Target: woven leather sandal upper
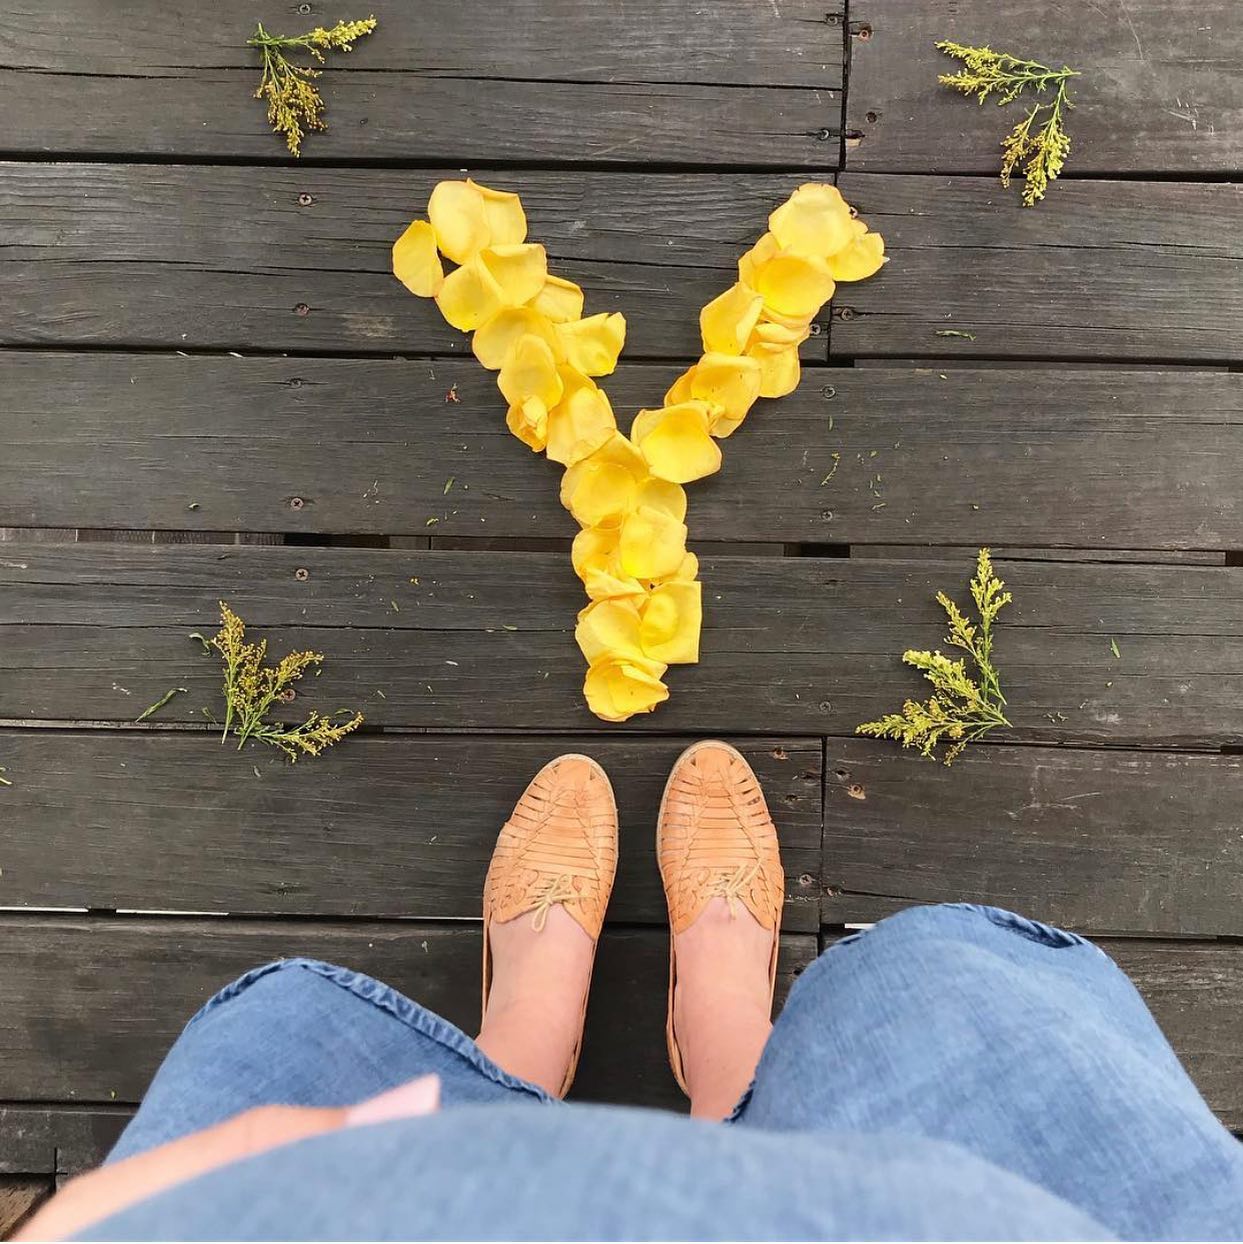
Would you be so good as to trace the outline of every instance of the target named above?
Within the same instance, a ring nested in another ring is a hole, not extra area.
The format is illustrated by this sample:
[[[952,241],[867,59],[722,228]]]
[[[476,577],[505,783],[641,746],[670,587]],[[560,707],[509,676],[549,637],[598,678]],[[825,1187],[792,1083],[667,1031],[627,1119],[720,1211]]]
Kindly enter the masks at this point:
[[[777,834],[759,783],[749,765],[734,748],[712,740],[689,749],[675,766],[666,791],[659,833],[659,862],[673,933],[680,933],[690,926],[713,897],[724,897],[732,909],[740,902],[764,928],[777,929],[786,890]]]
[[[501,923],[531,911],[537,928],[542,928],[550,908],[560,903],[593,940],[599,937],[615,873],[617,857],[617,811],[611,786],[601,767],[584,756],[563,756],[549,763],[534,777],[500,832],[484,886],[484,917]]]

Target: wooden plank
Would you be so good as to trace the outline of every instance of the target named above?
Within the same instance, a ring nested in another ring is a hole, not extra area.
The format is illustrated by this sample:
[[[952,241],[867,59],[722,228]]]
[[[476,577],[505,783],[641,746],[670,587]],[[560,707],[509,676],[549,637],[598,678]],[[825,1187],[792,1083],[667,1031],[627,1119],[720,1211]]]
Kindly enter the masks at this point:
[[[869,38],[852,38],[847,149],[848,168],[881,171],[992,172],[999,167],[998,141],[1023,114],[1018,103],[1000,111],[990,103],[983,107],[937,83],[937,74],[954,72],[958,65],[934,49],[939,39],[989,46],[1060,67],[1066,63],[1082,72],[1074,84],[1075,109],[1066,122],[1074,146],[1067,166],[1073,174],[1152,173],[1160,175],[1236,173],[1243,155],[1243,12],[1233,0],[1203,0],[1190,9],[1166,0],[1105,0],[1088,6],[1066,1],[1034,7],[1019,0],[852,0],[851,27],[867,29]]]
[[[478,1026],[480,937],[477,924],[246,922],[165,918],[161,920],[0,917],[0,988],[6,1001],[6,1023],[0,1030],[0,1092],[13,1101],[32,1099],[137,1102],[164,1054],[190,1016],[216,990],[254,965],[282,956],[303,955],[335,961],[375,975],[473,1034]],[[605,931],[594,981],[583,1060],[573,1094],[577,1098],[685,1108],[666,1065],[663,1016],[667,989],[667,936],[653,929]],[[795,976],[817,953],[814,935],[783,934],[778,986],[782,999]]]
[[[991,550],[996,560],[1083,561],[1154,564],[1226,565],[1226,553],[1190,550],[1046,548],[996,546]],[[921,559],[942,561],[952,556],[975,557],[977,545],[854,545],[851,549],[851,557],[886,559]]]
[[[735,167],[829,171],[839,167],[841,96],[838,90],[627,83],[553,83],[430,77],[352,69],[325,83],[330,129],[304,141],[305,158],[343,163],[360,160],[576,163]],[[0,68],[0,112],[15,122],[3,149],[9,153],[47,153],[115,159],[135,156],[203,160],[242,158],[293,164],[282,138],[269,131],[263,105],[252,97],[259,75],[253,70],[192,70],[180,76],[157,78],[39,74],[38,106],[32,106],[28,72]],[[99,121],[83,126],[83,115]]]
[[[891,261],[878,278],[850,286],[836,300],[832,336],[833,355],[956,356],[1158,361],[1231,361],[1243,355],[1243,185],[1065,180],[1036,211],[1022,207],[1019,196],[987,178],[843,174],[840,188],[871,226],[884,234]],[[943,331],[968,332],[975,338],[936,336]]]
[[[379,24],[376,33],[358,43],[347,63],[348,73],[324,75],[327,91],[362,69],[403,75],[407,88],[416,78],[507,79],[559,82],[798,86],[842,85],[842,5],[820,0],[783,0],[780,15],[746,0],[718,0],[706,25],[703,13],[657,0],[629,0],[624,9],[603,0],[513,0],[502,9],[459,0],[424,0],[416,7],[393,0],[380,0],[372,7]],[[155,0],[135,0],[128,11],[124,40],[102,26],[96,0],[66,0],[53,11],[27,4],[0,31],[6,64],[32,72],[179,79],[190,69],[257,69],[257,54],[243,45],[254,29],[256,11],[241,0],[220,0],[209,10],[180,11],[174,24]],[[334,20],[316,4],[305,14],[292,9],[265,23],[273,33],[287,34]],[[328,64],[343,65],[339,55]]]
[[[882,743],[830,740],[827,753],[823,876],[831,892],[822,905],[826,921],[866,923],[914,902],[971,901],[1003,906],[1090,934],[1243,935],[1243,840],[1239,833],[1238,808],[1243,791],[1243,757],[992,746],[971,747],[948,769]]]
[[[539,461],[507,432],[494,376],[470,361],[256,359],[0,351],[0,444],[0,524],[256,531],[434,535],[441,540],[570,539],[574,525],[558,504],[556,468]],[[798,391],[777,403],[762,403],[727,445],[723,471],[691,488],[691,533],[699,541],[973,544],[1212,551],[1243,546],[1243,523],[1233,497],[1243,449],[1243,375],[1096,371],[1068,380],[1058,369],[918,371],[900,368],[808,370]],[[634,409],[658,404],[678,366],[631,364],[606,381],[623,427]]]
[[[583,667],[571,633],[582,592],[563,556],[278,547],[8,545],[0,562],[0,719],[128,722],[172,687],[187,686],[152,723],[203,722],[202,708],[220,709],[218,662],[187,635],[214,630],[221,596],[232,603],[275,654],[306,647],[329,654],[323,675],[306,681],[294,708],[362,708],[370,725],[493,730],[599,730],[580,697]],[[1243,673],[1243,580],[1240,568],[1015,562],[1001,566],[1016,599],[1001,623],[996,647],[1017,739],[1178,747],[1216,747],[1243,739],[1238,679]],[[670,733],[847,734],[926,685],[899,660],[902,650],[943,644],[944,618],[933,597],[944,588],[963,600],[972,563],[759,557],[704,559],[705,627],[700,665],[670,670],[671,700],[653,715],[630,720],[626,729]]]
[[[391,244],[425,207],[432,187],[440,178],[461,176],[460,169],[418,170],[0,163],[0,344],[213,348],[238,351],[299,350],[385,354],[468,353],[468,337],[445,324],[433,302],[411,296],[391,275]],[[628,314],[628,357],[698,357],[700,350],[698,310],[735,280],[737,259],[763,231],[769,214],[808,174],[715,176],[476,170],[480,181],[521,192],[533,240],[546,244],[552,270],[585,286],[588,312],[623,310]],[[827,333],[809,340],[806,357],[825,359]]]
[[[671,763],[691,739],[492,738],[412,735],[356,738],[330,764],[289,766],[277,754],[241,759],[199,735],[123,734],[116,732],[0,731],[0,755],[15,784],[4,790],[6,845],[0,902],[7,906],[203,911],[328,917],[479,918],[482,882],[500,826],[528,781],[552,756],[585,750],[605,766],[615,787],[621,819],[621,859],[609,920],[663,924],[666,905],[654,861],[654,831],[660,799]],[[738,744],[758,773],[781,833],[789,894],[784,921],[789,929],[817,929],[821,819],[821,745],[818,739],[739,739]]]
[[[841,4],[791,0],[780,11],[741,0],[714,5],[710,23],[694,8],[646,0],[631,4],[522,1],[502,8],[443,0],[415,5],[383,0],[374,7],[381,26],[347,57],[331,57],[321,84],[328,106],[329,130],[306,138],[307,159],[496,160],[837,167],[844,49]],[[0,114],[5,115],[7,151],[288,160],[282,140],[270,133],[263,106],[252,98],[259,78],[257,55],[243,45],[254,29],[255,9],[233,0],[170,21],[155,0],[133,5],[127,13],[124,38],[117,37],[93,0],[74,0],[54,13],[29,5],[1,26]],[[264,17],[270,30],[291,31],[336,17],[320,10],[304,20],[288,9],[283,18]]]
[[[915,358],[888,357],[883,359],[862,357],[852,361],[851,366],[858,368],[920,367],[925,369],[941,371],[964,366],[964,358],[921,357]],[[1104,369],[1114,372],[1130,370],[1146,373],[1151,371],[1152,365],[1143,361],[1127,362],[1099,362],[1077,359],[1057,363],[1058,370],[1063,374]],[[1025,371],[1032,367],[1031,361],[1011,358],[983,359],[971,358],[967,364],[974,369],[1005,369]],[[1161,363],[1161,372],[1189,371],[1225,373],[1233,369],[1227,364],[1191,363]]]
[[[0,1173],[24,1175],[44,1174],[55,1175],[75,1174],[99,1164],[116,1141],[132,1113],[132,1109],[114,1106],[81,1107],[73,1105],[24,1105],[0,1104]]]
[[[0,1176],[0,1239],[8,1239],[12,1232],[54,1191],[51,1180],[26,1177]]]

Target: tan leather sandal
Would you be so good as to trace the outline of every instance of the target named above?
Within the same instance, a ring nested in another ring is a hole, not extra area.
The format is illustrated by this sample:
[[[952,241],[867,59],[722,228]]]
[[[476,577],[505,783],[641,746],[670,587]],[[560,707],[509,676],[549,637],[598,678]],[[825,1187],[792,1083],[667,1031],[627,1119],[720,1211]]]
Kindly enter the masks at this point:
[[[483,900],[483,967],[482,1004],[485,1015],[491,986],[490,928],[493,922],[505,922],[534,911],[533,926],[541,931],[553,906],[561,905],[597,944],[613,885],[617,862],[618,820],[614,795],[608,776],[599,764],[584,755],[568,754],[554,759],[536,774],[516,804],[512,815],[501,829],[485,881]],[[581,1049],[581,1032],[559,1095],[565,1097],[574,1079]]]
[[[666,785],[658,819],[657,852],[671,923],[667,1042],[670,1061],[677,1083],[689,1097],[681,1055],[674,1030],[674,993],[677,977],[675,937],[692,925],[713,897],[724,897],[733,916],[739,903],[765,928],[772,930],[772,949],[769,968],[770,1000],[775,990],[780,925],[785,889],[777,834],[756,776],[739,751],[722,741],[708,740],[691,745],[676,761]]]

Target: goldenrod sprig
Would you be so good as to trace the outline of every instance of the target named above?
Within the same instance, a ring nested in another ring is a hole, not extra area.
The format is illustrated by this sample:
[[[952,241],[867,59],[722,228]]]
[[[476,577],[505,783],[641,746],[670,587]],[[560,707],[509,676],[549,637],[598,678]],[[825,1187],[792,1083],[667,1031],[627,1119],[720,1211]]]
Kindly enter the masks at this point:
[[[1022,162],[1025,181],[1023,203],[1030,207],[1043,198],[1050,184],[1061,174],[1072,145],[1064,126],[1064,112],[1074,107],[1067,88],[1070,79],[1080,74],[1066,66],[1059,69],[984,47],[971,47],[943,39],[936,47],[963,62],[964,68],[955,73],[939,75],[938,82],[976,98],[980,104],[996,94],[998,106],[1008,105],[1030,89],[1039,95],[1053,89],[1053,100],[1039,100],[1002,140],[1003,158],[1000,175],[1002,184],[1008,188],[1014,171]]]
[[[265,666],[267,640],[254,644],[246,642],[244,621],[224,602],[220,602],[222,628],[209,643],[221,656],[224,666],[225,719],[221,739],[222,744],[231,734],[237,738],[239,751],[250,738],[281,748],[293,761],[303,754],[315,756],[356,729],[363,722],[363,714],[340,711],[345,721],[335,721],[314,711],[300,725],[266,721],[266,717],[276,703],[292,698],[292,684],[299,680],[306,669],[323,661],[323,654],[310,651],[289,653],[273,667]]]
[[[246,44],[258,48],[263,58],[261,82],[255,93],[256,98],[266,100],[268,121],[274,131],[283,134],[291,155],[299,156],[305,130],[326,130],[324,101],[312,81],[322,72],[310,65],[300,65],[288,59],[287,52],[297,49],[308,52],[319,63],[325,63],[324,49],[350,52],[358,39],[371,33],[378,25],[374,16],[366,19],[340,22],[330,28],[318,27],[300,36],[272,35],[258,22],[255,35]]]
[[[969,743],[996,728],[1010,725],[1003,711],[1006,704],[992,656],[993,640],[992,627],[1001,609],[1013,600],[994,572],[988,548],[979,551],[976,574],[969,587],[980,620],[973,623],[943,591],[936,597],[950,621],[946,642],[969,654],[975,673],[968,673],[966,659],[953,659],[938,652],[907,650],[902,660],[920,671],[932,685],[933,693],[924,703],[908,699],[901,711],[858,726],[855,733],[893,739],[906,747],[917,747],[925,758],[933,758],[938,744],[949,742],[944,759],[948,766]]]

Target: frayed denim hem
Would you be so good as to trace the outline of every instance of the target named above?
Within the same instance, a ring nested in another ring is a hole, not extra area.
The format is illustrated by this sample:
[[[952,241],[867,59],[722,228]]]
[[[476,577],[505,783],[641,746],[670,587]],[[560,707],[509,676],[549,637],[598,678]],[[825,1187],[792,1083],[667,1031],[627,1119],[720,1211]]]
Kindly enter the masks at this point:
[[[1044,923],[1033,920],[1002,908],[982,904],[956,903],[943,905],[947,908],[972,912],[980,915],[995,925],[1024,937],[1034,942],[1055,948],[1063,948],[1076,945],[1092,945],[1088,940],[1078,935]]]
[[[982,904],[960,902],[954,903],[915,905],[904,909],[868,928],[859,930],[841,938],[826,950],[826,955],[863,939],[890,920],[915,917],[933,918],[937,913],[964,912],[982,917],[993,925],[1038,944],[1053,948],[1067,948],[1073,946],[1087,946],[1099,950],[1091,941],[1079,935],[1023,916],[1003,908]]]
[[[237,997],[259,979],[275,972],[298,968],[318,975],[363,1001],[367,1002],[461,1058],[482,1075],[505,1088],[532,1096],[542,1103],[560,1105],[560,1101],[538,1086],[508,1073],[484,1054],[475,1041],[454,1025],[385,984],[368,975],[325,962],[306,958],[292,958],[272,962],[252,969],[219,991],[189,1020],[188,1028],[219,1006]]]

